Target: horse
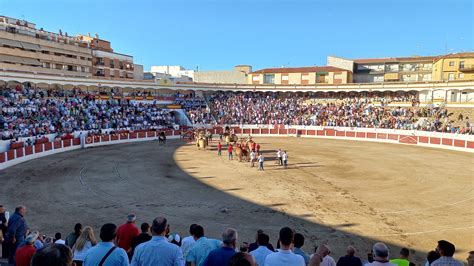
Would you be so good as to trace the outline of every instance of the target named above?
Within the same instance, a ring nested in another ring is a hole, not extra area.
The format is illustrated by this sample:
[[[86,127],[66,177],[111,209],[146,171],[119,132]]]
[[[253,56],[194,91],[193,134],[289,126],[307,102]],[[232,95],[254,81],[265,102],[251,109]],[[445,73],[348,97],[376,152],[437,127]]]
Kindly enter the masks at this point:
[[[166,136],[164,132],[162,132],[164,131],[160,132],[158,138],[159,144],[163,144],[162,145],[166,144]]]
[[[244,160],[247,162],[249,161],[249,153],[245,146],[238,144],[235,150],[235,154],[238,158],[239,162],[241,162],[245,156],[245,158]]]

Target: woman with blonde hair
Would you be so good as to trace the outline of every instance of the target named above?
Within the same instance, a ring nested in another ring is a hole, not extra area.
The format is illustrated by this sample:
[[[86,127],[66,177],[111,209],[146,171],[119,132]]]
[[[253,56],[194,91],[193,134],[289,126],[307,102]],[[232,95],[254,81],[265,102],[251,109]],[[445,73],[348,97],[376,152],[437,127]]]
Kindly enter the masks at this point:
[[[75,262],[76,266],[81,266],[83,265],[83,261],[88,250],[97,244],[97,242],[94,234],[94,230],[89,226],[85,226],[81,234],[74,245],[72,250],[73,252],[73,261]]]

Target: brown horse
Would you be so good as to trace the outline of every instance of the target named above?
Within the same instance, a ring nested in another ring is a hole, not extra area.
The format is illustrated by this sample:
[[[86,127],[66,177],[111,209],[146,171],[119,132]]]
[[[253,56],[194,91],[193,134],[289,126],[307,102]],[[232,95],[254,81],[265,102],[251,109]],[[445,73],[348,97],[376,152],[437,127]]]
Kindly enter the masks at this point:
[[[239,162],[240,162],[244,159],[247,163],[249,160],[249,155],[248,151],[245,146],[238,144],[235,150],[235,154],[238,158]]]

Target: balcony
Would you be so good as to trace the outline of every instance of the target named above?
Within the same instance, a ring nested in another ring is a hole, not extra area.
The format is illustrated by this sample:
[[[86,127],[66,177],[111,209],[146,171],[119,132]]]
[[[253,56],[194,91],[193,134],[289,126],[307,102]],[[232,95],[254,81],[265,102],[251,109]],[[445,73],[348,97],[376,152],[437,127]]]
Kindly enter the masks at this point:
[[[103,61],[97,61],[96,60],[95,65],[100,66],[104,66],[105,65]]]
[[[474,72],[474,65],[472,64],[470,65],[460,65],[459,67],[459,71],[462,72]]]

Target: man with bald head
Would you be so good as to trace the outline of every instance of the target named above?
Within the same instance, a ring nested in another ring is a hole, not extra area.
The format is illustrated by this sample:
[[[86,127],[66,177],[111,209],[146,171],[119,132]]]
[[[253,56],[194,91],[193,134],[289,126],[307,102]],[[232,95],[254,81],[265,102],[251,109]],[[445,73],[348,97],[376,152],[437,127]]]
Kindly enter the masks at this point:
[[[237,246],[237,231],[232,228],[226,228],[222,234],[222,240],[223,244],[221,248],[216,249],[210,252],[203,264],[203,266],[211,266],[228,265],[231,257],[237,252],[235,250]]]
[[[166,235],[169,231],[169,225],[166,218],[162,217],[158,217],[153,220],[151,228],[152,234],[152,239],[149,241],[141,244],[136,247],[132,260],[131,266],[154,265],[161,265],[184,266],[185,264],[183,254],[181,248],[167,241]]]
[[[373,257],[374,255],[374,260],[373,262],[368,264],[368,265],[377,266],[396,266],[398,265],[389,262],[389,250],[387,246],[383,243],[379,242],[375,243],[372,249]]]
[[[362,262],[361,262],[360,258],[356,257],[355,254],[356,251],[354,247],[350,245],[351,246],[348,246],[346,251],[346,255],[342,257],[340,257],[337,263],[337,266],[362,266]]]

